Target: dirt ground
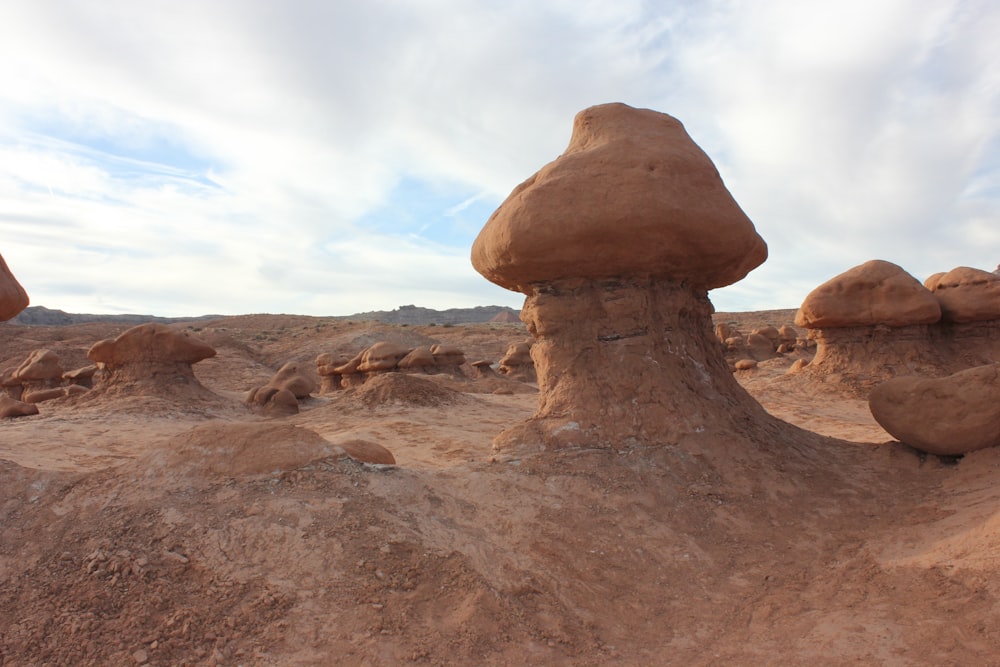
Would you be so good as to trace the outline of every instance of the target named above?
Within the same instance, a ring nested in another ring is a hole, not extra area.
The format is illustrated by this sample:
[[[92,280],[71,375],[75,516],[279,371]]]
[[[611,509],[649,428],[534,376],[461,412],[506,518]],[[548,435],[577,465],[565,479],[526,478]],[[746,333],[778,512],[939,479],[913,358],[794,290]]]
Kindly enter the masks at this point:
[[[491,438],[533,414],[536,388],[513,380],[431,375],[435,390],[384,396],[374,403],[353,390],[313,396],[296,416],[268,419],[245,409],[241,397],[289,360],[311,364],[320,352],[352,354],[380,339],[417,346],[437,341],[463,348],[469,361],[500,358],[508,344],[529,338],[520,324],[407,327],[298,316],[254,315],[180,326],[212,344],[219,354],[194,366],[214,400],[186,401],[147,395],[43,402],[37,416],[0,421],[0,665],[1000,665],[1000,452],[987,450],[954,460],[922,455],[892,440],[871,418],[864,400],[826,385],[812,387],[787,380],[788,359],[779,358],[738,374],[738,381],[773,415],[805,430],[764,444],[703,440],[616,452],[576,449],[516,459],[492,457]],[[26,327],[0,323],[0,368],[17,364],[36,348],[54,349],[68,369],[84,365],[90,344],[123,331],[121,326]],[[354,439],[376,442],[394,452],[397,466],[372,466],[337,457],[328,446]],[[719,315],[744,326],[785,323],[782,312]]]

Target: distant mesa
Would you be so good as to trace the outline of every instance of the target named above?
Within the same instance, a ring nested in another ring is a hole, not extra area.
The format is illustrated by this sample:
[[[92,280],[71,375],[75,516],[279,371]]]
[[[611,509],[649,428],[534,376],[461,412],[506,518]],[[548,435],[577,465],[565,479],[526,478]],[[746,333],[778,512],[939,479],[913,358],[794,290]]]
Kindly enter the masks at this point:
[[[489,281],[527,295],[521,317],[535,341],[531,351],[540,390],[538,408],[530,420],[499,435],[493,445],[500,454],[571,447],[626,448],[673,443],[708,431],[748,434],[771,420],[761,407],[738,385],[713,334],[707,290],[737,282],[767,258],[767,246],[726,188],[711,160],[690,138],[679,121],[665,114],[618,103],[588,108],[576,115],[569,145],[562,155],[517,186],[488,220],[471,248],[472,265]]]
[[[0,321],[10,320],[30,305],[27,293],[14,276],[7,265],[2,256],[0,256]]]

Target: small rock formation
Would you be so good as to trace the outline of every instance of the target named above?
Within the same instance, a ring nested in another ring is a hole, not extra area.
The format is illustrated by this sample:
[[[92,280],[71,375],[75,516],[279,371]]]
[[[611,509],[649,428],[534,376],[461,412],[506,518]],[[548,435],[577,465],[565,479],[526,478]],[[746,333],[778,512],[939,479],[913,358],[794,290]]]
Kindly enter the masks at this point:
[[[10,270],[2,256],[0,256],[0,321],[5,321],[13,318],[29,305],[29,299],[27,294]]]
[[[340,371],[350,360],[344,355],[335,356],[328,353],[324,353],[317,356],[316,362],[317,372],[320,377],[320,393],[323,394],[335,392],[343,388],[342,383],[342,375]]]
[[[337,442],[336,446],[340,448],[350,458],[358,462],[376,465],[395,465],[396,461],[391,451],[379,444],[368,440],[360,439],[351,439],[349,440]]]
[[[278,415],[296,414],[299,410],[298,401],[309,397],[317,387],[317,383],[314,378],[296,363],[290,362],[282,366],[266,385],[249,390],[246,397],[245,402],[249,406],[261,409],[269,414]]]
[[[60,386],[64,372],[57,354],[50,350],[42,349],[33,351],[28,357],[15,371],[13,376],[22,386],[21,400],[28,403],[37,403],[56,398],[60,398],[66,395]]]
[[[71,385],[75,385],[86,388],[91,388],[93,385],[93,378],[99,368],[93,364],[70,371],[65,372],[62,377],[63,381]]]
[[[372,374],[391,371],[395,369],[400,361],[409,354],[410,349],[389,341],[379,341],[362,352],[360,360],[357,366],[357,373]]]
[[[939,455],[962,455],[976,450],[1000,445],[1000,364],[995,363],[967,369],[945,377],[929,378],[907,376],[890,379],[874,388],[869,397],[869,405],[872,415],[883,428],[901,442],[928,453]]]
[[[462,376],[462,367],[466,362],[464,353],[457,348],[439,344],[410,348],[388,341],[380,341],[363,350],[349,360],[344,357],[335,359],[329,354],[320,355],[317,359],[317,371],[323,379],[323,393],[362,385],[368,380],[380,374],[396,372],[435,374],[444,372]]]
[[[528,342],[510,344],[500,361],[498,368],[500,374],[509,378],[527,382],[537,382],[537,375],[531,353],[532,343]]]
[[[217,354],[213,348],[188,332],[175,330],[165,325],[150,323],[132,327],[113,339],[105,339],[94,344],[87,353],[88,358],[96,363],[103,371],[98,385],[94,391],[100,393],[141,391],[155,394],[174,393],[202,393],[215,396],[200,384],[193,373],[192,364]]]
[[[4,395],[0,395],[0,418],[4,419],[35,415],[39,413],[37,405],[21,401]]]
[[[679,121],[665,114],[617,103],[588,108],[576,116],[569,146],[562,155],[513,190],[485,225],[472,247],[472,265],[491,282],[527,295],[521,317],[536,340],[532,350],[539,386],[539,406],[530,421],[504,432],[494,442],[496,450],[573,446],[624,449],[634,446],[669,444],[708,431],[746,432],[748,424],[767,415],[736,382],[713,334],[708,290],[736,282],[766,259],[766,245],[724,185],[709,157],[692,141]]]
[[[479,360],[471,363],[475,371],[477,379],[486,379],[499,377],[492,367],[493,362],[489,360]]]

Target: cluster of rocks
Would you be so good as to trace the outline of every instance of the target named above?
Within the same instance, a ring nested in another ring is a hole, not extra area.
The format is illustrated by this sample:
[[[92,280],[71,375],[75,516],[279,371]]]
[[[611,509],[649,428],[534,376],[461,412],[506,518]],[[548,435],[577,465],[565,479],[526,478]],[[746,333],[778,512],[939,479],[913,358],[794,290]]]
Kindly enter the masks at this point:
[[[715,336],[723,346],[726,359],[732,371],[746,371],[756,368],[759,362],[789,355],[798,355],[800,359],[812,353],[815,344],[802,334],[791,324],[785,324],[780,327],[770,325],[753,329],[747,334],[743,334],[730,323],[718,323],[715,328]]]
[[[6,392],[0,411],[0,416],[7,417],[37,414],[37,403],[63,397],[91,396],[112,394],[181,395],[187,397],[212,394],[194,376],[192,364],[215,355],[214,348],[187,332],[179,331],[162,324],[144,324],[128,329],[116,338],[98,341],[86,353],[93,364],[67,372],[63,370],[58,354],[50,350],[36,350],[17,367],[0,371],[0,384]]]
[[[439,344],[411,348],[388,341],[380,341],[360,351],[353,358],[339,357],[324,353],[316,359],[317,371],[321,379],[321,392],[330,392],[363,384],[370,378],[383,373],[398,372],[433,374],[441,373],[462,374],[461,368],[466,362],[464,352],[454,347]]]
[[[57,353],[47,349],[34,350],[19,366],[3,369],[0,373],[0,384],[5,394],[0,402],[0,417],[6,418],[38,414],[37,404],[46,401],[85,393],[90,389],[97,366],[91,365],[65,372]]]

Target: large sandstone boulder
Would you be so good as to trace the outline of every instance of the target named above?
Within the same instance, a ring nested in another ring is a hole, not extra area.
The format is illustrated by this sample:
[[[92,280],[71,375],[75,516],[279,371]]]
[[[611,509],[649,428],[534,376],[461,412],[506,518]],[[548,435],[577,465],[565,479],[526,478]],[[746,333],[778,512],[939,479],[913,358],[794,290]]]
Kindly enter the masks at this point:
[[[940,303],[943,319],[948,322],[961,323],[995,320],[1000,320],[1000,276],[990,272],[968,267],[959,267],[943,274],[936,274],[927,282],[932,285],[933,294]]]
[[[14,317],[29,305],[29,299],[27,294],[10,270],[2,256],[0,256],[0,321],[5,321]]]
[[[969,369],[942,378],[898,377],[878,385],[869,395],[869,405],[872,415],[884,429],[901,442],[928,453],[940,455],[961,455],[980,449],[1000,445],[1000,364],[990,364]]]
[[[660,112],[607,103],[578,113],[569,145],[562,155],[515,188],[487,222],[472,247],[472,264],[486,279],[527,296],[521,317],[536,340],[531,352],[539,380],[539,406],[532,420],[497,437],[495,448],[582,446],[622,449],[638,445],[664,444],[711,429],[742,429],[764,412],[736,383],[713,335],[707,290],[736,282],[766,259],[766,245],[724,185],[709,157],[692,141],[679,121]]]

